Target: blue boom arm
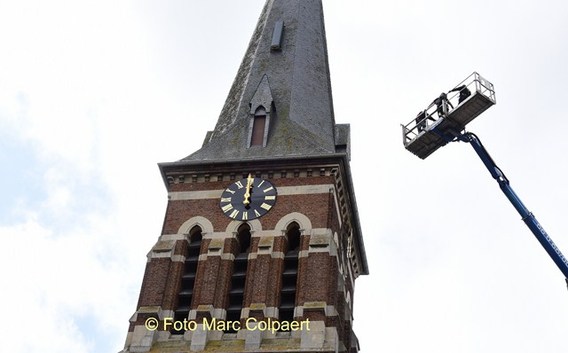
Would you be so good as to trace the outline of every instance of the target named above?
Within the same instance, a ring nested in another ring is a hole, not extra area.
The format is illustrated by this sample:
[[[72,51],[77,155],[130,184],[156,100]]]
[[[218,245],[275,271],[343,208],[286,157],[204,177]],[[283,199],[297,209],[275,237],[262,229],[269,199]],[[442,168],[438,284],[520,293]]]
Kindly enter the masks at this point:
[[[501,170],[495,163],[476,135],[470,132],[466,132],[456,137],[460,141],[470,143],[485,165],[493,177],[498,183],[501,189],[516,209],[528,227],[532,232],[564,275],[568,285],[568,262],[566,258],[552,240],[544,229],[539,223],[534,216],[525,206],[510,186],[509,181]]]

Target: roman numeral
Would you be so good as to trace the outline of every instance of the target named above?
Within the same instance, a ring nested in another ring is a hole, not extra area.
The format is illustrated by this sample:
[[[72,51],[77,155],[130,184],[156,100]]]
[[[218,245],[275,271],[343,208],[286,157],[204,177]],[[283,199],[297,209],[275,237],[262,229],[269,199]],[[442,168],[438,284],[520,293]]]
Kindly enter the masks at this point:
[[[224,206],[223,205],[222,210],[225,214],[226,213],[232,209],[233,209],[233,205],[232,204],[228,204]]]
[[[263,190],[264,193],[267,193],[269,191],[274,190],[274,188],[272,186],[268,188]]]
[[[246,211],[244,211],[242,216],[242,220],[248,220],[248,212]]]
[[[233,210],[233,212],[228,216],[234,219],[238,216],[239,212],[238,210]]]
[[[261,215],[255,208],[254,212],[256,217],[260,217]]]
[[[258,186],[259,188],[264,184],[265,180],[262,180],[259,184]]]
[[[276,196],[274,195],[267,195],[266,197],[265,195],[265,200],[275,200],[276,198]]]
[[[236,192],[230,189],[226,189],[226,191],[232,194],[236,194],[234,193]]]
[[[222,203],[227,202],[231,202],[232,198],[230,197],[226,198],[221,198],[221,201]]]
[[[242,181],[238,181],[234,184],[237,185],[238,189],[241,189],[245,186],[240,182]]]
[[[272,206],[266,203],[262,203],[260,207],[268,211],[269,210],[273,207]]]

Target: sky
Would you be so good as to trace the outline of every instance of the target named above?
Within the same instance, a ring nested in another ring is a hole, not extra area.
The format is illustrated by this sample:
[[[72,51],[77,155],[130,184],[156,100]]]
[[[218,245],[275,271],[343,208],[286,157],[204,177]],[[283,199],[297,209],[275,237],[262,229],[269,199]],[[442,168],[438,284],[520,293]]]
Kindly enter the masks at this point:
[[[568,101],[568,3],[560,0],[397,1],[323,0],[336,122],[351,124],[352,172],[370,273],[356,280],[354,326],[363,352],[488,352],[565,352],[568,327],[568,293],[563,275],[540,246],[469,146],[453,142],[422,161],[404,149],[400,124],[409,122],[442,91],[447,91],[475,70],[495,85],[497,104],[467,126],[477,134],[510,181],[512,186],[564,253],[568,255],[568,226],[563,220],[568,210],[567,115],[564,102]],[[178,160],[200,148],[206,132],[214,127],[263,5],[263,0],[217,1],[66,1],[0,0],[0,237],[3,253],[0,257],[3,352],[117,352],[123,348],[130,316],[134,313],[148,252],[159,236],[168,197],[156,163]]]

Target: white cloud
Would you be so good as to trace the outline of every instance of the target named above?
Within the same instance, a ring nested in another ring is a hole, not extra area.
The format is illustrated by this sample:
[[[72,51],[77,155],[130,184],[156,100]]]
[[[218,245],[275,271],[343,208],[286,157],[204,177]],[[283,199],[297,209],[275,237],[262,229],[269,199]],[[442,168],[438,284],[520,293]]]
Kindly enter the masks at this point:
[[[3,277],[5,281],[5,289],[0,294],[0,299],[5,305],[5,311],[0,326],[5,335],[13,338],[5,342],[7,351],[18,352],[36,352],[45,351],[49,352],[90,351],[84,335],[76,325],[76,308],[66,302],[75,294],[67,288],[77,283],[67,272],[69,268],[80,268],[67,261],[68,257],[63,250],[64,242],[52,239],[53,233],[31,220],[23,224],[11,227],[0,227],[0,234],[5,250],[2,261],[3,265]],[[81,312],[87,308],[83,306]]]

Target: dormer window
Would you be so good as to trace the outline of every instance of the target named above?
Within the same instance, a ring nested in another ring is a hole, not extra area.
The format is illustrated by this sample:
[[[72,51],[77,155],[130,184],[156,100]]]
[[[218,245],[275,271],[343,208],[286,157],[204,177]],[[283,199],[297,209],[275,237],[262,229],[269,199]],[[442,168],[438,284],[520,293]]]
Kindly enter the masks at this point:
[[[253,118],[252,130],[250,146],[264,146],[264,142],[266,122],[266,111],[263,107],[259,107],[256,111]]]
[[[249,147],[266,147],[270,128],[271,116],[275,108],[273,99],[267,75],[264,75],[255,92],[249,104],[250,109],[249,112],[249,127],[247,145]]]

